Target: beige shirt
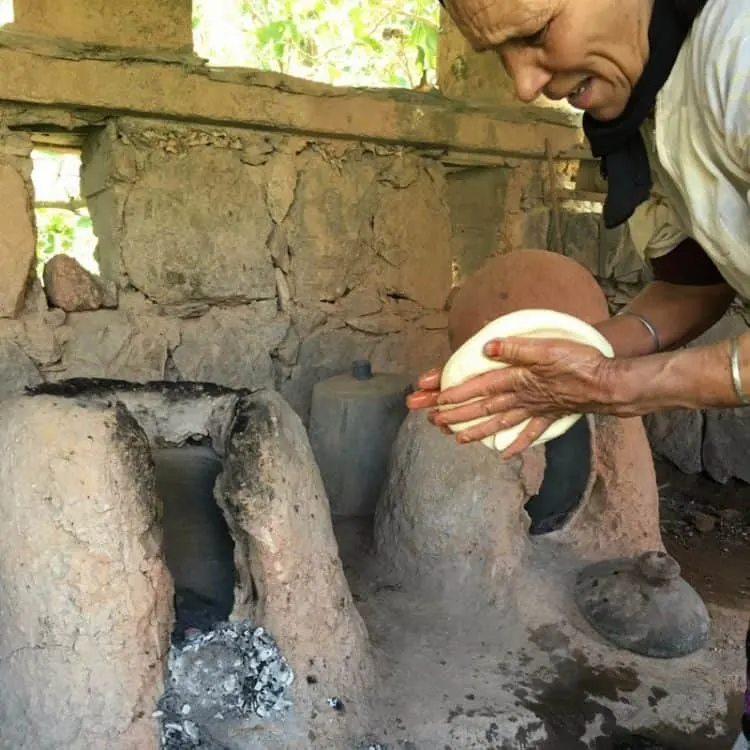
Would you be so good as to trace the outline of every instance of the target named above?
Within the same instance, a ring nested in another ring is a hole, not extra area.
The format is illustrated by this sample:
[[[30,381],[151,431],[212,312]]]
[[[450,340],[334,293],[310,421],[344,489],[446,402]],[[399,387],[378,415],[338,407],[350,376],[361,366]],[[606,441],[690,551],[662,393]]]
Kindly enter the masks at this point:
[[[682,48],[669,79],[658,95],[654,121],[641,129],[649,151],[654,184],[650,200],[639,206],[628,224],[636,248],[647,259],[666,254],[687,236],[695,239],[712,259],[728,283],[742,296],[750,299],[750,2],[746,0],[709,0]]]

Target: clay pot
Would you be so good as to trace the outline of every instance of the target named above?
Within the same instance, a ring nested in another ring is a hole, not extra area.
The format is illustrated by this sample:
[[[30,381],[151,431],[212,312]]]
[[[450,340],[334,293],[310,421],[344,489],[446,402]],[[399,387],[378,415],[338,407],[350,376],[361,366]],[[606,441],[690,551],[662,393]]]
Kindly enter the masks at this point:
[[[493,258],[466,280],[453,299],[448,318],[450,346],[454,350],[488,323],[499,316],[525,308],[544,308],[566,313],[593,324],[609,316],[606,298],[593,275],[577,262],[560,254],[543,250],[516,250]]]
[[[658,521],[658,495],[652,455],[641,418],[625,419],[598,416],[586,421],[592,426],[590,466],[571,463],[570,452],[581,457],[576,435],[570,433],[545,445],[546,465],[569,466],[568,474],[556,474],[549,488],[544,484],[534,502],[541,506],[566,507],[572,504],[560,496],[560,487],[570,485],[571,498],[588,474],[588,486],[577,510],[557,535],[586,559],[602,559],[614,554],[629,555],[663,548]],[[502,315],[526,308],[544,308],[573,315],[593,325],[609,317],[605,296],[594,276],[576,261],[556,253],[542,250],[516,250],[493,258],[466,280],[454,297],[448,316],[450,346],[454,350],[489,322]]]

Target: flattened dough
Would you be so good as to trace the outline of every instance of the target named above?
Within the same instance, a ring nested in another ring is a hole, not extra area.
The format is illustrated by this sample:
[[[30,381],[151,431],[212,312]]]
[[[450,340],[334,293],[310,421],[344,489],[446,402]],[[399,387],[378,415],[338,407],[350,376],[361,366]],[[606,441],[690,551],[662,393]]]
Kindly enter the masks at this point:
[[[471,378],[491,370],[505,368],[507,364],[488,359],[483,353],[484,346],[490,340],[511,337],[544,338],[566,339],[594,347],[607,357],[614,357],[614,352],[608,341],[591,325],[573,316],[551,310],[537,309],[528,309],[514,312],[500,317],[489,323],[454,352],[442,370],[441,390],[460,384]],[[526,421],[515,427],[500,431],[482,440],[486,446],[499,451],[504,450],[519,436],[530,420]],[[583,415],[575,414],[557,419],[532,445],[540,445],[564,434]],[[457,432],[484,421],[491,417],[484,417],[451,426],[452,431]],[[456,408],[451,406],[442,408]]]

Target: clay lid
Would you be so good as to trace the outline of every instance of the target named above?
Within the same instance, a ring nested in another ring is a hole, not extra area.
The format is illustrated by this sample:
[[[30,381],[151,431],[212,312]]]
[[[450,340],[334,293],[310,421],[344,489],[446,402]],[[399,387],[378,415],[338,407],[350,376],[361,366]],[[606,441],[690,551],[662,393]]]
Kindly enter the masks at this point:
[[[658,658],[674,658],[695,652],[705,645],[709,636],[710,619],[705,605],[696,591],[681,577],[678,563],[663,551],[645,553],[634,559],[617,559],[591,564],[579,573],[574,592],[576,603],[589,624],[601,635],[615,645],[638,654]]]
[[[597,323],[609,317],[607,301],[601,287],[593,275],[577,261],[557,253],[543,250],[515,250],[492,258],[476,272],[462,282],[460,288],[453,293],[449,315],[449,332],[452,348],[455,349],[489,322],[500,316],[524,309],[545,308],[568,314],[591,324]]]

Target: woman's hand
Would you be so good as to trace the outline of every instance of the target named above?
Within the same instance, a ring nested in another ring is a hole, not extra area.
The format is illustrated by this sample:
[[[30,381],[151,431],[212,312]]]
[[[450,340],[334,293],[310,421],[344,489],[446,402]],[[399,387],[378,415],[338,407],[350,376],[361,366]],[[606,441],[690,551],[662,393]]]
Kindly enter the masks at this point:
[[[563,340],[509,338],[489,342],[484,349],[485,356],[504,362],[509,367],[491,371],[471,379],[460,385],[440,391],[440,370],[431,370],[418,380],[418,390],[409,397],[407,404],[412,409],[432,408],[429,421],[446,431],[449,425],[489,417],[486,421],[457,433],[457,440],[462,443],[474,442],[500,431],[530,420],[520,437],[502,453],[505,458],[521,452],[542,435],[555,420],[568,414],[596,412],[632,416],[638,413],[618,396],[616,363],[592,347]],[[463,404],[450,409],[441,410],[436,407]]]

